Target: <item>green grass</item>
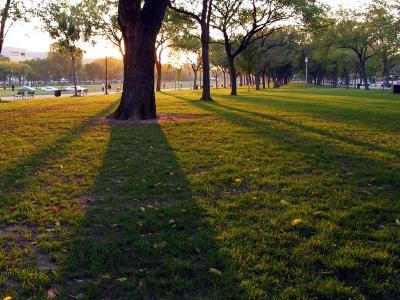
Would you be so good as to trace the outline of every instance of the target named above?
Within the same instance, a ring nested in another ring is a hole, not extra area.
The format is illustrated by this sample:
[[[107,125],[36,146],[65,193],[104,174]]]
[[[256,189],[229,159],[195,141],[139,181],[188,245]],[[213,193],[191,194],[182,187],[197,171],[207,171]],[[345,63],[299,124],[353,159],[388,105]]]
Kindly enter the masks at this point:
[[[232,98],[225,89],[214,93],[215,103],[198,102],[199,94],[191,92],[158,93],[158,112],[196,114],[201,117],[182,122],[143,126],[109,124],[103,117],[116,108],[116,96],[0,103],[0,296],[46,299],[49,289],[56,289],[60,299],[80,298],[89,299],[396,299],[400,293],[400,226],[395,223],[400,216],[400,97],[387,92],[321,89],[284,89],[255,92],[240,91],[241,96]],[[291,225],[294,219],[302,219],[299,225]]]

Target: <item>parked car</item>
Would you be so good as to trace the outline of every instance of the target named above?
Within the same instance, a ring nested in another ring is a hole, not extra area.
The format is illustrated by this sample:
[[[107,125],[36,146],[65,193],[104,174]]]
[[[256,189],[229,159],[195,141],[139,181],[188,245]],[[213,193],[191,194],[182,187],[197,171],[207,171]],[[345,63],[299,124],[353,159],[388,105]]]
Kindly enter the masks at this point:
[[[390,82],[386,81],[384,81],[381,85],[381,87],[390,88],[392,87],[392,84]]]
[[[88,91],[88,89],[80,86],[76,86],[77,92],[80,93],[87,93]],[[66,92],[73,93],[75,92],[75,88],[74,86],[70,86],[66,88]]]
[[[52,86],[44,86],[46,87],[42,87],[41,90],[45,92],[53,92],[58,90],[59,89]]]
[[[32,87],[27,86],[23,86],[19,88],[18,91],[19,92],[34,92],[36,89]]]

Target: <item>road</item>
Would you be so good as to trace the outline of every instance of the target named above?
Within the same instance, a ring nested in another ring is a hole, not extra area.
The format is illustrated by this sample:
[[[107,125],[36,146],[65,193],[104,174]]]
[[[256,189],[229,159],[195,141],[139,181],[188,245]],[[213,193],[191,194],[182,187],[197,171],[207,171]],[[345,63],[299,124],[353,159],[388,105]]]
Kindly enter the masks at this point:
[[[34,99],[57,99],[53,94],[49,94],[47,95],[35,95]],[[3,101],[7,102],[12,101],[18,101],[22,99],[15,100],[13,96],[5,96],[7,97],[2,97],[0,98],[0,102]],[[104,95],[104,92],[100,92],[90,92],[86,95],[91,96],[100,95]],[[73,94],[69,94],[63,93],[60,98],[62,98],[71,97],[72,95]],[[115,91],[109,91],[109,94],[122,94]],[[173,91],[176,89],[165,89],[161,90],[166,92],[169,91]],[[182,88],[178,90],[191,90],[191,88]],[[34,100],[27,97],[24,97],[26,98],[22,100]]]
[[[53,94],[49,94],[47,95],[35,95],[34,99],[48,99],[52,98],[57,99]],[[1,101],[17,101],[22,99],[14,99],[14,96],[9,96],[5,97],[1,97]],[[89,91],[88,96],[100,95],[104,95],[104,92],[90,92]],[[63,93],[60,98],[62,98],[71,97],[72,95],[73,94],[69,94]],[[24,97],[26,98],[22,100],[34,100],[27,97]],[[109,92],[109,94],[116,94],[116,92]]]

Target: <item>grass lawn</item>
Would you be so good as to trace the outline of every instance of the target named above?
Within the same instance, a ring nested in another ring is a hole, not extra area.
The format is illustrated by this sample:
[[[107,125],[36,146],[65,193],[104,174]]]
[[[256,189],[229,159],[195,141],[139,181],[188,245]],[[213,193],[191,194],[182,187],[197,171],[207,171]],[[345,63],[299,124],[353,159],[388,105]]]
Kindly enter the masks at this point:
[[[292,89],[240,92],[241,96],[232,98],[226,89],[215,92],[215,104],[198,102],[199,94],[189,91],[158,93],[158,111],[165,113],[195,114],[197,118],[179,122],[144,126],[110,123],[103,118],[117,105],[117,96],[101,96],[72,99],[20,101],[0,104],[0,297],[11,296],[17,299],[50,299],[58,293],[58,299],[390,299],[398,299],[400,292],[400,224],[395,224],[400,215],[400,97],[381,91],[334,90],[326,89]]]

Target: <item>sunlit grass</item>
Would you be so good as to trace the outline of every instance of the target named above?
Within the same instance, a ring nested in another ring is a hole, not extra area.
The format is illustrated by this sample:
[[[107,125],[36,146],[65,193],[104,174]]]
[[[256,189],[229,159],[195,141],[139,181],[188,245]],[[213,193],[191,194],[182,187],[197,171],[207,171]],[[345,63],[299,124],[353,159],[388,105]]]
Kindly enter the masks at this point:
[[[158,94],[158,111],[162,113],[199,114],[203,117],[182,122],[143,126],[111,125],[104,117],[116,106],[116,96],[70,99],[25,101],[0,104],[0,291],[0,295],[45,298],[51,288],[63,297],[122,299],[170,298],[205,299],[285,299],[289,298],[320,299],[395,299],[399,293],[400,265],[399,227],[395,220],[400,217],[400,183],[399,97],[383,91],[334,90],[325,88],[268,90],[259,92],[240,90],[241,96],[232,98],[225,89],[214,93],[215,103],[198,102],[199,93],[184,91]]]

